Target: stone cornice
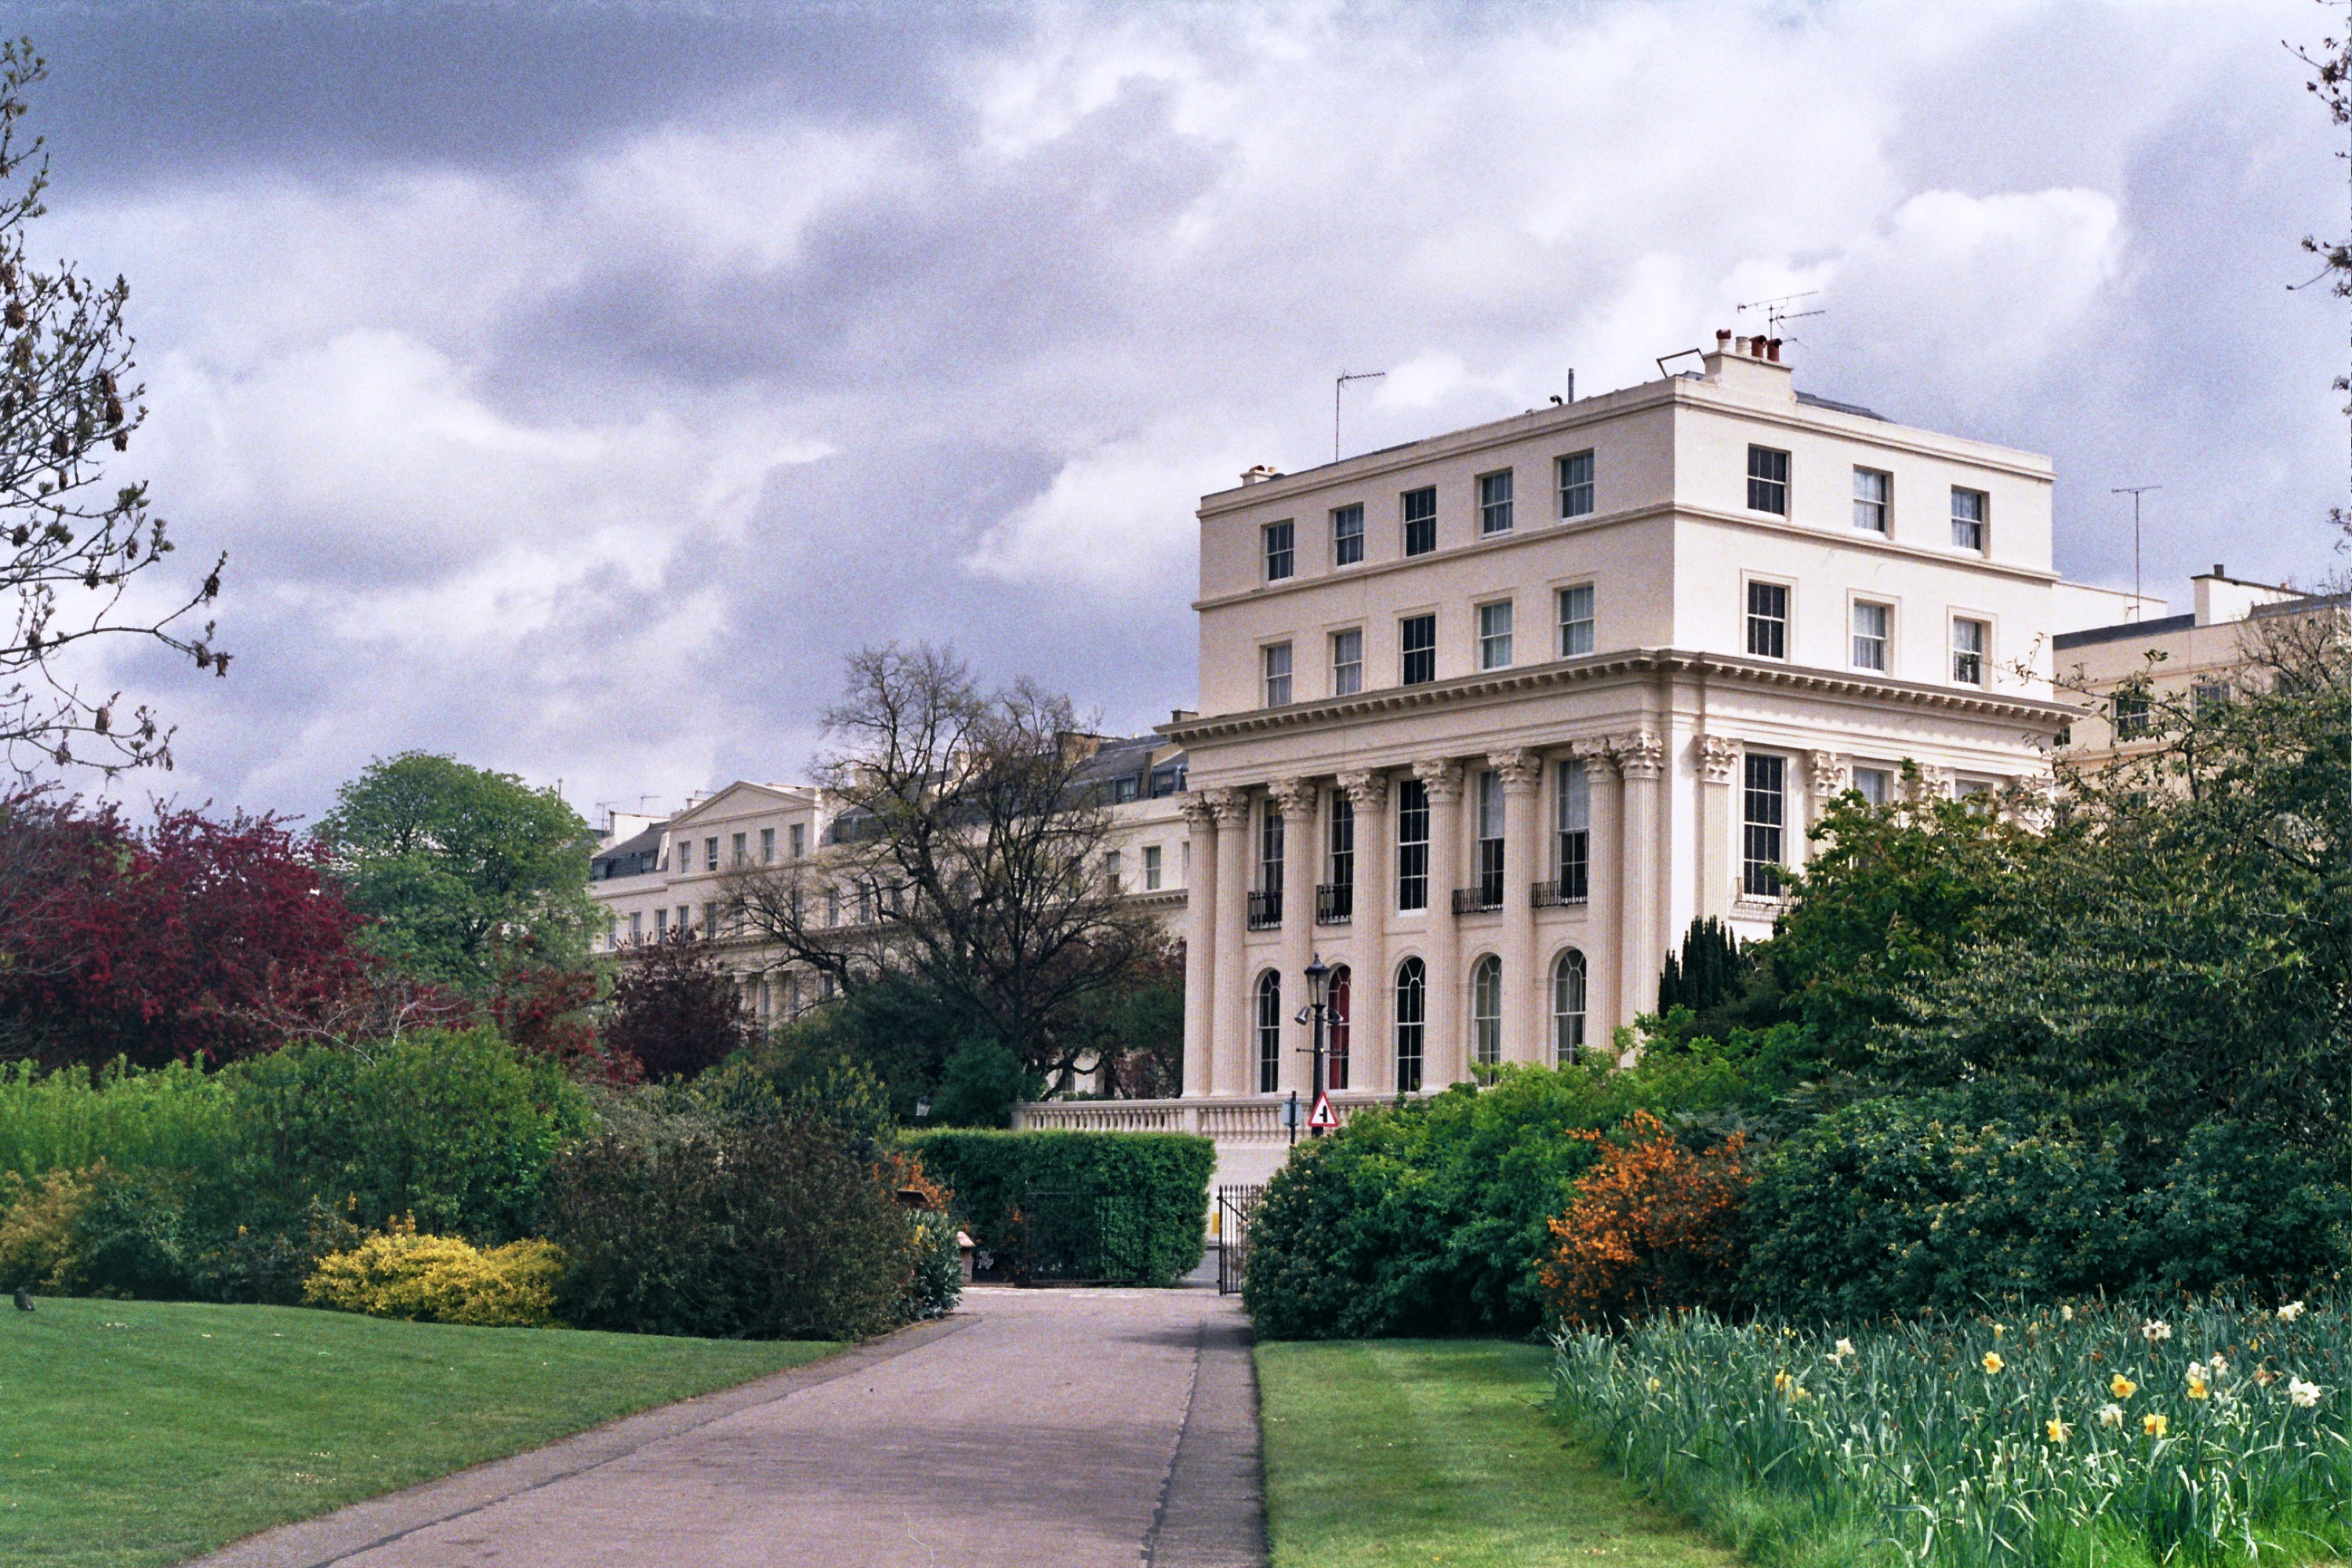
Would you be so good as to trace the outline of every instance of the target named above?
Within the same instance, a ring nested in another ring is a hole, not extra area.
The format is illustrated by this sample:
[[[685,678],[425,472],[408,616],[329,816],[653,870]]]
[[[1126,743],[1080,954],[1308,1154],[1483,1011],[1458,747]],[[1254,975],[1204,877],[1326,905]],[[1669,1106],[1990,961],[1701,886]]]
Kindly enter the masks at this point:
[[[2054,731],[2080,717],[2071,706],[2023,696],[1982,693],[1670,647],[1589,656],[1274,708],[1208,716],[1157,726],[1157,731],[1180,745],[1318,730],[1405,713],[1452,709],[1585,685],[1683,677],[1948,713],[1956,717],[2021,723]]]

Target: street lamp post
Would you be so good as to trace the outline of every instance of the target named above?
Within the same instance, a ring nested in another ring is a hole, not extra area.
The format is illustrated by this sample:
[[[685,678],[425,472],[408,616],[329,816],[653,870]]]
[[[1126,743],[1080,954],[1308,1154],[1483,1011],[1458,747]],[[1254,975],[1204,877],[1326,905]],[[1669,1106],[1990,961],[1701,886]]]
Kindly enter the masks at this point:
[[[1305,972],[1309,1004],[1301,1010],[1299,1021],[1310,1023],[1310,1107],[1319,1105],[1324,1096],[1325,1065],[1325,1024],[1327,1010],[1327,990],[1330,971],[1321,961],[1318,954],[1313,957]],[[1309,1136],[1319,1137],[1325,1129],[1310,1120]]]

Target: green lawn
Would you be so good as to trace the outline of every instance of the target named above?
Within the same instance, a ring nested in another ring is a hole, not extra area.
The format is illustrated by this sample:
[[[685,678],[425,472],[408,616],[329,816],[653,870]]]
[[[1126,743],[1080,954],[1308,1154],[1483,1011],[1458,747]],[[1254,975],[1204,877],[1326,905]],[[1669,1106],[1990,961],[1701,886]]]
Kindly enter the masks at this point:
[[[27,1316],[0,1302],[0,1562],[22,1568],[129,1568],[173,1563],[258,1530],[541,1444],[638,1409],[745,1381],[838,1349],[827,1344],[717,1342],[550,1330],[480,1329],[404,1323],[297,1309],[46,1299]]]
[[[1569,1443],[1545,1413],[1550,1351],[1545,1346],[1492,1342],[1378,1341],[1328,1343],[1265,1343],[1257,1348],[1274,1568],[1366,1568],[1440,1563],[1455,1568],[1507,1568],[1590,1561],[1631,1568],[1731,1568],[1738,1560],[1627,1494],[1617,1479]]]

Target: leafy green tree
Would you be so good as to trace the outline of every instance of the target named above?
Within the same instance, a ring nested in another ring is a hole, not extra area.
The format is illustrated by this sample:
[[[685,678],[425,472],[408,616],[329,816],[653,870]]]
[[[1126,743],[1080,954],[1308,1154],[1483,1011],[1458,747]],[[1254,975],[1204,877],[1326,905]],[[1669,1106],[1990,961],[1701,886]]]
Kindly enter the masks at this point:
[[[373,950],[419,975],[479,996],[493,988],[512,955],[526,954],[535,963],[566,969],[584,966],[594,908],[587,891],[589,834],[584,821],[551,790],[534,789],[516,776],[472,767],[447,756],[413,752],[377,761],[339,792],[337,806],[318,827],[351,905],[375,921],[363,938]]]

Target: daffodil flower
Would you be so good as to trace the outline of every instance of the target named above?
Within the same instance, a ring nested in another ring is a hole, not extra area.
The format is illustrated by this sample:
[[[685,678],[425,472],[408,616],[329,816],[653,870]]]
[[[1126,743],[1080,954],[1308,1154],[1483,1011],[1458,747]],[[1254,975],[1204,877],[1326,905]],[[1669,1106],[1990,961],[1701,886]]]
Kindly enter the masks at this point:
[[[2119,1371],[2112,1378],[2109,1385],[2110,1393],[2118,1400],[2128,1399],[2136,1394],[2138,1384]]]
[[[2125,1413],[2119,1405],[2110,1403],[2101,1406],[2096,1414],[2100,1425],[2108,1428],[2121,1427],[2125,1418]]]
[[[2049,1442],[2063,1445],[2070,1438],[2074,1429],[2072,1425],[2059,1419],[2053,1418],[2045,1423],[2045,1430]]]
[[[2305,1303],[2300,1300],[2284,1304],[2276,1310],[2276,1316],[2279,1321],[2284,1322],[2292,1322],[2305,1311]]]
[[[2166,1436],[2168,1429],[2168,1416],[2160,1413],[2152,1413],[2142,1417],[2143,1431],[2146,1435],[2160,1438]]]
[[[2145,1321],[2139,1331],[2146,1341],[2151,1343],[2169,1341],[2173,1336],[2173,1331],[2169,1323],[2159,1320],[2149,1320]]]
[[[1996,1352],[1988,1352],[1984,1356],[1981,1363],[1984,1372],[1989,1374],[1997,1374],[2003,1370],[2005,1363],[2001,1356]]]
[[[2298,1407],[2308,1408],[2315,1406],[2319,1401],[2323,1390],[2316,1384],[2291,1377],[2288,1383],[2288,1391],[2292,1404]]]

